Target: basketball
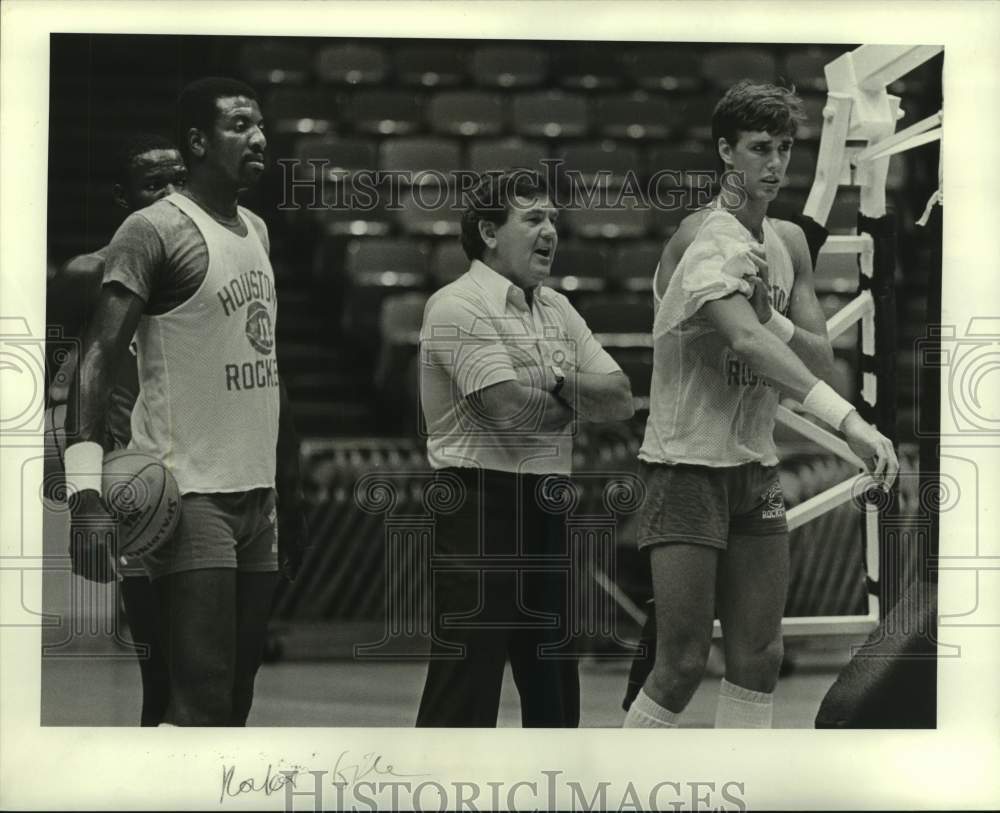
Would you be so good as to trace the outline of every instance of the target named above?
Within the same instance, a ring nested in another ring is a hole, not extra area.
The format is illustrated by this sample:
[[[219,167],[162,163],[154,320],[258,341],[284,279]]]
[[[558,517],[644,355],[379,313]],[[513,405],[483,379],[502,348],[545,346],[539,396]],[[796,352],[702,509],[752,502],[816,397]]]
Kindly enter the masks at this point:
[[[178,523],[180,514],[180,498],[178,486],[173,476],[161,462],[152,456],[138,451],[125,449],[111,452],[104,457],[102,480],[103,502],[108,511],[118,522],[119,538],[118,555],[142,556],[162,546],[172,535]]]

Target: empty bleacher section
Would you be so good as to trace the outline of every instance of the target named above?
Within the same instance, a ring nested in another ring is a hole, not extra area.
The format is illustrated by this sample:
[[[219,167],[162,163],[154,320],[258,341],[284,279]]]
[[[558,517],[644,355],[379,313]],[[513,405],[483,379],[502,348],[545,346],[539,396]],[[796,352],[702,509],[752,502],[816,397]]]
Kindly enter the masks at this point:
[[[412,557],[399,557],[393,545],[408,533],[417,536],[434,528],[428,489],[433,478],[417,439],[318,439],[305,445],[306,493],[312,508],[310,524],[319,543],[311,550],[295,585],[283,585],[274,609],[279,628],[291,622],[320,624],[333,618],[350,623],[356,641],[376,641],[400,619],[389,618],[401,601],[419,609],[428,596],[427,559],[434,552],[411,546]],[[794,531],[791,538],[791,585],[785,613],[789,616],[865,615],[867,586],[860,529],[864,511],[850,502]],[[608,516],[606,497],[608,482],[634,475],[636,454],[641,438],[632,426],[610,425],[586,428],[578,438],[575,453],[577,500],[570,514],[574,519]],[[791,452],[780,464],[780,476],[788,507],[796,506],[850,475],[850,466],[814,451]],[[634,544],[637,514],[625,503],[615,512],[616,542],[614,562],[605,562],[623,593],[638,607],[651,595],[648,573]],[[414,654],[427,642],[416,610],[409,617],[409,633],[396,628],[395,655]],[[912,452],[901,455],[904,488],[901,493],[904,518],[915,516],[914,469],[916,462]],[[619,633],[634,633],[635,622],[612,597],[602,594]],[[576,576],[588,582],[602,575],[589,570]]]
[[[353,494],[358,479],[370,471],[425,473],[416,384],[416,336],[425,297],[463,272],[468,264],[458,243],[458,192],[450,172],[540,165],[549,158],[614,195],[634,180],[643,191],[658,176],[657,195],[683,204],[667,211],[626,195],[619,206],[581,206],[562,213],[552,285],[572,299],[630,376],[640,408],[648,396],[651,365],[652,276],[663,244],[693,204],[700,173],[717,169],[709,128],[711,112],[726,85],[741,77],[779,78],[798,86],[808,112],[774,216],[799,214],[812,179],[825,94],[822,65],[851,46],[497,42],[277,38],[97,36],[71,39],[55,35],[52,50],[48,234],[51,263],[104,244],[119,222],[111,204],[106,151],[125,129],[169,128],[172,101],[185,82],[207,74],[240,75],[255,87],[263,100],[272,166],[262,185],[244,200],[268,222],[279,294],[278,353],[301,432],[311,440],[306,462],[317,545],[295,588],[285,590],[277,611],[283,619],[376,618],[383,609],[384,518],[361,511]],[[899,219],[901,348],[900,415],[912,422],[912,346],[924,329],[927,286],[937,281],[912,225],[936,183],[936,150],[893,157],[888,198]],[[860,545],[854,508],[848,507],[796,532],[792,610],[803,613],[853,612],[865,593],[859,557],[841,547]],[[619,430],[597,427],[579,436],[577,469],[632,470],[646,412],[640,410],[632,424]],[[787,456],[781,472],[790,503],[803,499],[837,478],[817,452],[780,436]],[[901,128],[940,108],[940,57],[890,88],[903,96]],[[842,305],[857,287],[854,258],[820,257],[816,286],[827,313]],[[837,344],[839,389],[853,396],[856,341],[854,332]],[[842,189],[828,223],[835,234],[854,230],[858,193]],[[397,172],[399,183],[365,184],[375,171]],[[913,438],[911,425],[899,426],[901,440]]]

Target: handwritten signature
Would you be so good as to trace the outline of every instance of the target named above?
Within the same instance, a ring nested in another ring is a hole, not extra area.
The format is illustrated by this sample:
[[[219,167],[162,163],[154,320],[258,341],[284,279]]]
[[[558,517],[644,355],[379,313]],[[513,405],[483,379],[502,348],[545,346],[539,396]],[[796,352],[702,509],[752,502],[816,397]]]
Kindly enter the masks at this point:
[[[241,779],[237,781],[235,777],[236,766],[229,766],[223,765],[222,784],[219,801],[220,805],[228,797],[235,797],[242,794],[263,792],[267,796],[281,790],[288,784],[295,786],[296,772],[274,772],[272,764],[268,764],[264,777],[259,780],[252,778]]]
[[[365,753],[359,758],[352,756],[349,750],[344,750],[338,756],[331,771],[309,771],[313,776],[331,774],[332,784],[346,786],[354,785],[362,780],[383,777],[412,778],[425,776],[429,774],[401,772],[380,753],[373,752]],[[296,787],[295,782],[300,770],[275,770],[273,765],[269,763],[263,777],[236,778],[236,765],[224,765],[219,802],[245,794],[263,793],[266,797],[282,790],[288,785]]]
[[[401,773],[397,771],[395,766],[390,763],[385,762],[382,754],[371,752],[364,754],[359,761],[355,761],[349,757],[350,752],[345,750],[341,752],[336,761],[333,770],[334,783],[352,785],[367,777],[374,776],[389,776],[401,778],[411,778],[424,776],[428,774],[410,773]]]

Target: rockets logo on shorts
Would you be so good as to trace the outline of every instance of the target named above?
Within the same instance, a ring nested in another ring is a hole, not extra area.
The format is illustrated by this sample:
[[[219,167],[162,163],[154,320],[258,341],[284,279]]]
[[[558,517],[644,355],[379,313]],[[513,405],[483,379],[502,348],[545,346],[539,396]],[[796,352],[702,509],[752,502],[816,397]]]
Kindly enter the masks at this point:
[[[260,353],[266,355],[270,354],[274,345],[273,329],[270,316],[267,307],[259,301],[255,301],[248,304],[245,327],[246,335],[252,347]]]
[[[775,481],[768,490],[762,497],[765,506],[761,516],[764,519],[781,518],[786,512],[782,490],[780,482]]]

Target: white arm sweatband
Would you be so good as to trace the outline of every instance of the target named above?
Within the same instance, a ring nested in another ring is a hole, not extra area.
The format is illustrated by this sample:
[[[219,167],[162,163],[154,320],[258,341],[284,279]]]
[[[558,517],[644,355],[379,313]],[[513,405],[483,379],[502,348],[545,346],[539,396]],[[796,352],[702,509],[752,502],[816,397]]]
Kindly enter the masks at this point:
[[[93,442],[79,442],[66,448],[64,459],[66,484],[71,493],[77,493],[86,490],[95,490],[99,496],[102,492],[102,474],[104,451],[100,444]]]
[[[772,314],[769,320],[762,325],[783,342],[787,345],[793,337],[795,330],[795,324],[777,310],[772,308]]]
[[[812,388],[803,401],[803,407],[809,412],[834,428],[838,431],[847,415],[855,409],[851,404],[841,397],[826,383],[820,380]]]

